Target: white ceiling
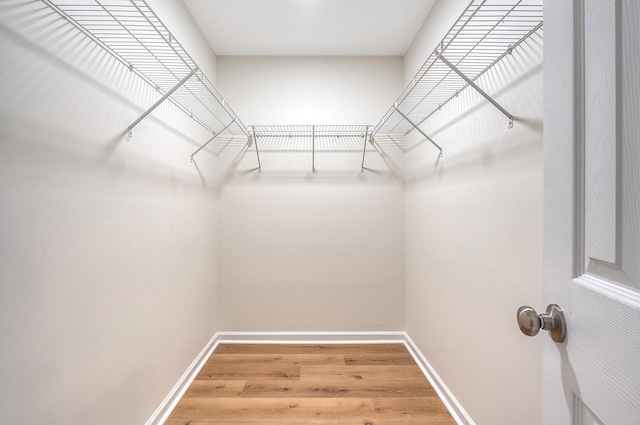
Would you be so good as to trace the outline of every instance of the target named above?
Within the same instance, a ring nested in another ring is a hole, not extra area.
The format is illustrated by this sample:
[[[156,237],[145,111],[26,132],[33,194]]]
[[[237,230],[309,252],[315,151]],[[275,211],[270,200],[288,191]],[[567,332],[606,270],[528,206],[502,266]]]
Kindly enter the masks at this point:
[[[434,0],[184,0],[216,54],[222,55],[275,56],[400,56],[404,55],[432,7]]]

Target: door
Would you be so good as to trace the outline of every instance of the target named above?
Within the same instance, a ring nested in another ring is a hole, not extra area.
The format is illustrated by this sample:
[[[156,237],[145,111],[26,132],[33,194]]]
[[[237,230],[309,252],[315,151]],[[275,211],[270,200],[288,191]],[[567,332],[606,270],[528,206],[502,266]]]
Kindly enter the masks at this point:
[[[543,425],[640,425],[640,107],[640,3],[636,0],[554,0],[545,2],[544,20],[545,42],[545,83],[544,137],[545,155],[544,304],[555,303],[562,307],[567,321],[567,340],[559,345],[545,336],[543,359]]]

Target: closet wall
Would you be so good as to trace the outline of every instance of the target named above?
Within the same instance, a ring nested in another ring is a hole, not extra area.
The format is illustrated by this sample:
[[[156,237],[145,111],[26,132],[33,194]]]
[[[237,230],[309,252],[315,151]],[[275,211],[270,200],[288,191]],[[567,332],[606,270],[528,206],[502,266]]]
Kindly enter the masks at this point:
[[[402,183],[369,153],[371,170],[360,173],[361,152],[316,152],[316,173],[311,172],[311,151],[308,142],[283,140],[283,150],[271,154],[266,147],[261,151],[262,173],[257,173],[254,150],[246,155],[234,176],[220,190],[219,316],[221,329],[240,331],[283,331],[400,330],[404,328],[404,224]],[[402,89],[402,58],[334,57],[218,57],[218,86],[233,103],[236,111],[247,124],[373,124]],[[307,143],[305,152],[300,152],[301,143]]]
[[[231,178],[218,181],[215,157],[205,150],[192,165],[187,158],[208,135],[173,105],[164,104],[136,128],[130,141],[123,130],[158,98],[156,92],[37,1],[9,0],[0,4],[0,97],[0,333],[2,339],[0,417],[4,423],[144,423],[216,330],[277,331],[406,330],[478,425],[539,424],[541,338],[527,339],[516,330],[514,309],[525,304],[541,307],[542,261],[542,43],[534,37],[479,82],[519,118],[509,131],[506,118],[481,99],[469,93],[424,127],[444,148],[444,159],[429,144],[418,144],[406,157],[406,181],[393,174],[370,149],[365,174],[359,168],[360,152],[317,153],[317,172],[311,173],[311,152],[262,152],[262,173],[256,172],[255,150],[248,151]],[[245,124],[375,124],[468,2],[438,0],[405,58],[334,57],[330,58],[215,57],[181,0],[149,0],[150,5],[228,99]]]
[[[0,422],[38,424],[144,424],[217,329],[217,206],[215,182],[209,177],[216,170],[211,156],[201,155],[199,172],[189,161],[189,155],[206,136],[198,125],[170,104],[165,104],[137,127],[130,142],[124,136],[125,128],[158,98],[158,94],[101,49],[74,30],[40,1],[10,0],[0,4],[0,169],[0,377]],[[157,0],[148,2],[211,78],[215,77],[216,59],[181,0]]]
[[[477,425],[540,424],[540,378],[541,344],[546,335],[530,338],[523,336],[516,327],[515,314],[520,304],[542,307],[542,203],[543,199],[542,148],[542,39],[535,35],[477,82],[517,118],[513,129],[508,129],[507,118],[479,96],[467,90],[422,127],[444,148],[444,158],[438,160],[438,151],[428,143],[418,144],[407,156],[407,177],[405,197],[406,251],[406,330],[473,419]],[[424,60],[425,52],[430,51],[466,5],[466,1],[438,0],[405,58],[405,78],[410,78]]]

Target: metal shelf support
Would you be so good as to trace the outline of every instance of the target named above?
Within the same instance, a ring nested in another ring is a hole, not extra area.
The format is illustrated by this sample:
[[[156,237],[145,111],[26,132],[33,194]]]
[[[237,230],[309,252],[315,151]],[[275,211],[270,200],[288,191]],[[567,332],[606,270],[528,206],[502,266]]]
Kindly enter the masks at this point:
[[[441,147],[430,137],[418,126],[409,119],[405,114],[400,111],[397,105],[394,105],[395,109],[396,112],[400,115],[414,128],[430,142],[438,149],[440,153],[440,157],[443,157],[443,152]]]
[[[315,171],[315,126],[312,126],[312,173],[315,173],[316,169]]]
[[[252,130],[252,136],[249,136],[248,145],[250,148],[251,144],[255,144],[257,158],[258,166],[258,172],[261,173],[261,163],[259,154],[258,141],[258,137],[256,137],[255,128],[253,125]]]
[[[228,128],[237,121],[237,118],[234,118],[234,120],[228,124],[222,129],[217,133],[216,133],[204,144],[194,152],[191,154],[190,161],[193,162],[193,157],[203,149],[218,136],[221,134]]]
[[[513,115],[511,114],[497,102],[488,94],[463,73],[454,65],[450,62],[441,54],[436,57],[446,65],[466,82],[470,86],[474,89],[495,107],[506,116],[509,120],[509,128],[513,128]]]
[[[372,134],[369,133],[369,126],[366,126],[366,129],[363,138],[364,142],[363,145],[363,153],[361,169],[361,173],[364,173],[364,168],[365,158],[366,152],[367,142],[371,142],[373,145],[373,138]]]
[[[177,84],[171,89],[167,92],[153,105],[146,111],[127,128],[127,132],[130,133],[136,125],[142,121],[145,118],[154,110],[167,99],[177,90],[185,84],[197,71],[197,70],[193,70]]]

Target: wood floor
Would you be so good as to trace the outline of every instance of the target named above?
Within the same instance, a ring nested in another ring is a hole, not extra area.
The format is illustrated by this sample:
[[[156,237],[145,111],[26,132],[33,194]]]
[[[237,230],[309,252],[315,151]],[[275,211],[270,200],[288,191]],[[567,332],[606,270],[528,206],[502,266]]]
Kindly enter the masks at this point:
[[[165,425],[211,425],[216,424],[233,425],[249,424],[283,425],[306,424],[349,425],[455,425],[454,421],[406,349],[403,344],[321,345],[278,345],[220,344],[209,359],[168,419]]]

